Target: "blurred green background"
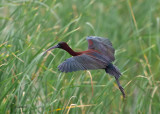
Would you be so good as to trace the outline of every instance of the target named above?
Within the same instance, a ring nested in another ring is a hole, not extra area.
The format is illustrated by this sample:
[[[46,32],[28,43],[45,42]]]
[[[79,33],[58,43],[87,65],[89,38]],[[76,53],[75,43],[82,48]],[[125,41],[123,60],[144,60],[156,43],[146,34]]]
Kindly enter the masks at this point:
[[[0,113],[73,113],[71,114],[79,113],[85,114],[86,113],[94,114],[104,113],[113,114],[111,113],[122,114],[128,113],[135,114],[157,114],[160,110],[160,93],[159,89],[160,85],[160,80],[159,76],[160,72],[160,0],[74,0],[1,0],[0,3]],[[66,74],[59,72],[57,66],[63,61],[71,56],[62,50],[56,49],[48,53],[44,56],[41,55],[45,50],[61,41],[65,41],[76,51],[82,51],[87,49],[88,45],[86,38],[88,36],[97,36],[106,37],[111,40],[116,51],[115,55],[116,57],[114,64],[118,66],[123,75],[120,77],[120,81],[126,92],[126,99],[123,99],[121,93],[117,87],[115,79],[107,74],[106,74],[104,70],[84,71],[80,71]],[[91,77],[93,82],[93,90],[92,92]]]

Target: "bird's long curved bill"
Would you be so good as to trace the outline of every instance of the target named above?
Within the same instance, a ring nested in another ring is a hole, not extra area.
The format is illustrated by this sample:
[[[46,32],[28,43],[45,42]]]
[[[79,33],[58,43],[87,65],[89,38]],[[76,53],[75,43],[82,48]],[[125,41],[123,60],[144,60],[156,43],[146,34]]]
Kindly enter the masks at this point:
[[[57,45],[55,46],[54,46],[46,50],[43,54],[44,55],[49,51],[53,49],[58,48],[58,45]]]

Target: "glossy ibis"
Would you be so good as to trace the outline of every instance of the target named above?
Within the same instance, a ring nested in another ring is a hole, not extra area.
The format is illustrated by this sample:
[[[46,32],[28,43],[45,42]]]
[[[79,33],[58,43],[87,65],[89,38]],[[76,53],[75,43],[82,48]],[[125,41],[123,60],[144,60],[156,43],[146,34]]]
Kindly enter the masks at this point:
[[[83,70],[88,70],[103,69],[109,74],[115,77],[117,83],[121,92],[122,92],[124,98],[125,96],[124,90],[120,84],[119,79],[119,78],[121,75],[121,74],[117,67],[111,63],[115,60],[114,53],[115,51],[113,47],[112,48],[112,43],[108,40],[110,39],[94,36],[90,36],[86,38],[88,41],[88,50],[84,51],[78,52],[73,51],[67,44],[66,42],[62,42],[58,43],[59,44],[48,49],[45,53],[52,49],[59,48],[60,48],[66,51],[71,55],[74,57],[69,58],[62,63],[58,66],[58,69],[63,72],[69,72]]]

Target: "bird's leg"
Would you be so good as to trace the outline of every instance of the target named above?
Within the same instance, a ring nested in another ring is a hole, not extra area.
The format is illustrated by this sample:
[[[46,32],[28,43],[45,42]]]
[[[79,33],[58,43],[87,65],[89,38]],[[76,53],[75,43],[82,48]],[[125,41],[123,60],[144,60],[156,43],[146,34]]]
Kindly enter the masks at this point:
[[[123,98],[125,98],[125,93],[123,88],[120,84],[119,79],[115,77],[117,83],[119,88],[123,95]]]

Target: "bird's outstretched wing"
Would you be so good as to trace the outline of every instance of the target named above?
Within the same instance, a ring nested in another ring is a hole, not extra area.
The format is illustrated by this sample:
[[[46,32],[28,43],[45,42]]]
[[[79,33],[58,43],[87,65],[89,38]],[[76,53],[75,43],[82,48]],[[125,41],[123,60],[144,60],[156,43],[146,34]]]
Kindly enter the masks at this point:
[[[89,52],[91,53],[87,53],[77,56],[76,56],[69,58],[62,63],[58,66],[58,69],[63,72],[69,72],[83,70],[89,70],[98,69],[102,69],[106,68],[106,66],[110,63],[108,59],[102,55],[98,54],[100,53],[93,52]]]
[[[95,36],[89,36],[88,38],[87,36],[88,44],[88,49],[91,49],[96,50],[100,52],[104,55],[109,58],[110,62],[114,61],[115,60],[114,53],[115,51],[113,47],[112,48],[112,44],[109,39]]]

